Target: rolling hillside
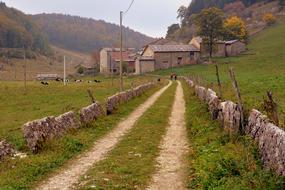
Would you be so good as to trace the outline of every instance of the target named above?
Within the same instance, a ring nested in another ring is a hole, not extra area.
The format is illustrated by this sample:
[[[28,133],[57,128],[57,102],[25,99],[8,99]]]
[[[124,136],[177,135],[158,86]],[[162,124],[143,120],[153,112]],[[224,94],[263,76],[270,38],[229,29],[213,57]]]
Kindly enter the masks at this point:
[[[50,49],[49,50],[49,45],[47,40],[39,28],[31,19],[31,18],[20,11],[16,9],[7,7],[4,2],[0,2],[0,48],[29,48],[34,51],[44,54],[48,53]]]
[[[84,52],[90,52],[95,49],[99,49],[103,47],[119,46],[119,35],[120,29],[118,25],[108,23],[104,21],[84,18],[75,16],[64,15],[58,14],[42,14],[33,16],[33,19],[47,35],[51,43],[62,48]],[[128,28],[124,28],[124,32],[125,40],[125,45],[129,47],[140,48],[154,39],[138,32],[136,32]]]
[[[236,73],[237,79],[240,86],[243,99],[247,109],[256,108],[262,110],[262,105],[263,99],[266,95],[266,90],[271,90],[273,93],[277,103],[279,104],[279,108],[280,118],[284,119],[285,103],[285,92],[284,88],[285,74],[285,57],[284,48],[285,40],[284,36],[285,30],[285,22],[283,18],[278,24],[263,31],[251,39],[251,43],[247,46],[249,50],[243,55],[238,57],[215,59],[219,64],[223,89],[223,94],[225,99],[235,99],[235,94],[229,77],[228,68],[233,67]],[[216,84],[216,77],[214,65],[195,65],[181,68],[177,68],[173,70],[180,75],[198,75],[204,78],[206,82],[209,86],[212,82]],[[166,70],[162,71],[158,71],[159,74],[169,75],[172,71],[170,70]]]
[[[246,0],[236,0],[238,1],[230,0],[201,0],[197,1],[192,1],[188,7],[181,7],[178,11],[178,16],[181,20],[180,25],[176,24],[171,25],[168,29],[168,33],[167,38],[174,40],[183,42],[188,43],[191,38],[196,35],[196,27],[194,23],[194,19],[196,14],[200,13],[200,11],[206,8],[213,7],[218,7],[224,11],[225,16],[229,17],[230,16],[235,15],[241,18],[245,21],[249,36],[253,35],[261,31],[265,28],[266,24],[262,18],[265,13],[271,13],[278,18],[279,18],[285,15],[285,10],[284,6],[285,4],[283,0],[254,0],[250,1]]]

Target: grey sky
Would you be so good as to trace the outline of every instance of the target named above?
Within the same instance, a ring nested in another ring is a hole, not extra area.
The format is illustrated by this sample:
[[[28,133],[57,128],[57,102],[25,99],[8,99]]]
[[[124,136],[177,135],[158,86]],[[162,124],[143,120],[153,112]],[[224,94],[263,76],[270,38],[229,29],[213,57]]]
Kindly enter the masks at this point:
[[[101,19],[113,23],[119,23],[119,11],[127,9],[131,1],[132,0],[0,0],[4,2],[9,6],[11,6],[21,10],[26,13],[31,14],[44,13],[61,13],[80,16],[97,19]],[[182,5],[189,5],[191,0],[135,0],[133,6],[124,19],[124,24],[135,30],[154,37],[160,37],[165,36],[168,26],[173,23],[178,22],[176,18],[177,15],[176,10]]]

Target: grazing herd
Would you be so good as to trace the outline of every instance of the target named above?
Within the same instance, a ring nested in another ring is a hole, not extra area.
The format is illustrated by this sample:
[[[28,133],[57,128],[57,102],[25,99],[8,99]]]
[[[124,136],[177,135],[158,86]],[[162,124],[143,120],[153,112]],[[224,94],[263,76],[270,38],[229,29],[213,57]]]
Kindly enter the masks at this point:
[[[87,81],[87,83],[90,83],[88,84],[92,83],[96,83],[98,84],[103,82],[100,80],[96,80],[96,79],[92,81],[92,80]],[[41,84],[44,86],[49,86],[50,84],[49,82],[45,81],[41,81]],[[77,83],[84,83],[84,80],[80,79],[75,79],[74,82]],[[54,81],[59,82],[63,82],[63,79],[59,78],[58,78]],[[68,79],[67,78],[65,82],[68,83],[71,81]]]

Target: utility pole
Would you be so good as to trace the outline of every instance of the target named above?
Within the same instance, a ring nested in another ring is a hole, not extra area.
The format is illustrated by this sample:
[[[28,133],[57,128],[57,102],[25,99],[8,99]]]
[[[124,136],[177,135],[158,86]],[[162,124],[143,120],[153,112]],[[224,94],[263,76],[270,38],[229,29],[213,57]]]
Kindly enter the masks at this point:
[[[123,11],[120,11],[120,91],[123,91],[123,49],[122,51],[123,45],[123,28],[122,24],[123,20]]]
[[[64,83],[64,87],[66,84],[66,58],[64,54],[64,78],[63,76]]]
[[[25,93],[27,90],[27,70],[26,55],[26,50],[24,47],[24,56],[23,54],[24,58],[24,79]]]

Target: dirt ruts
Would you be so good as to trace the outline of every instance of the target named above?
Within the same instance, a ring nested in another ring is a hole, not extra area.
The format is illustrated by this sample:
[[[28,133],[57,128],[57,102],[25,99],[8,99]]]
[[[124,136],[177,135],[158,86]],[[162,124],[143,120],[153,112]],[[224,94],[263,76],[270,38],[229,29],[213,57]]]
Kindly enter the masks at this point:
[[[103,159],[107,156],[108,152],[112,150],[120,140],[134,125],[137,120],[145,113],[170,86],[172,83],[171,81],[169,84],[161,89],[153,95],[145,102],[136,109],[125,119],[120,122],[116,127],[116,128],[109,133],[101,139],[97,141],[91,149],[87,152],[83,154],[76,159],[68,163],[66,168],[61,171],[39,185],[36,189],[41,190],[65,190],[72,189],[73,186],[94,164]]]
[[[152,178],[152,181],[148,189],[153,190],[182,190],[186,189],[184,182],[187,180],[185,179],[186,173],[185,168],[187,168],[185,158],[188,151],[188,147],[187,133],[185,123],[185,103],[183,91],[182,87],[180,82],[178,80],[178,84],[175,97],[175,101],[173,106],[171,115],[169,119],[169,126],[165,135],[160,145],[161,149],[159,157],[157,158],[158,166],[158,170]]]

